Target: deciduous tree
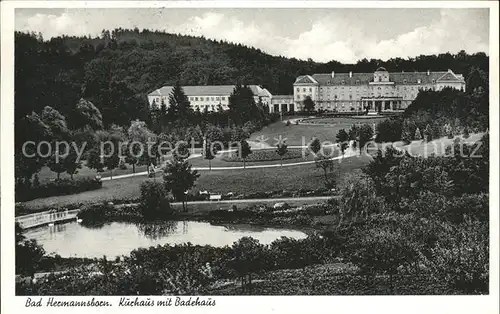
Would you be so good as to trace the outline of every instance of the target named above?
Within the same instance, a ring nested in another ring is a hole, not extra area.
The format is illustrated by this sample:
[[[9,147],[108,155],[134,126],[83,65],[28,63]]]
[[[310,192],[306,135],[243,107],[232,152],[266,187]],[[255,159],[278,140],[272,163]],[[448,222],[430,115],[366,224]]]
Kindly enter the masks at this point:
[[[195,183],[199,176],[199,172],[195,170],[191,170],[191,165],[185,160],[181,160],[174,158],[172,161],[168,162],[163,170],[163,178],[165,189],[170,192],[171,192],[175,199],[182,202],[184,211],[188,211],[185,203],[186,201],[186,194],[188,190],[195,186]]]

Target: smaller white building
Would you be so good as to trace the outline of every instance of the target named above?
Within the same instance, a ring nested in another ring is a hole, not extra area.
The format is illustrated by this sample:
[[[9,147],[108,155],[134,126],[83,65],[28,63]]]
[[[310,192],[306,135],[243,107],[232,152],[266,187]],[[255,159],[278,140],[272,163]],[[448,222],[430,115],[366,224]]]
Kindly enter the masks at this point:
[[[298,110],[300,110],[300,108],[296,108],[296,106],[294,102],[293,95],[274,95],[271,97],[271,101],[269,105],[269,111],[270,113],[277,112],[288,112],[292,113]]]
[[[205,111],[217,111],[220,109],[225,110],[229,109],[229,98],[235,87],[234,85],[209,85],[205,86],[183,86],[183,89],[190,102],[191,107],[195,110]],[[148,101],[151,106],[156,105],[160,106],[164,103],[168,109],[169,104],[169,96],[174,86],[165,86],[148,94]],[[254,95],[254,99],[256,103],[262,102],[263,106],[269,106],[272,95],[268,90],[257,85],[248,85]]]

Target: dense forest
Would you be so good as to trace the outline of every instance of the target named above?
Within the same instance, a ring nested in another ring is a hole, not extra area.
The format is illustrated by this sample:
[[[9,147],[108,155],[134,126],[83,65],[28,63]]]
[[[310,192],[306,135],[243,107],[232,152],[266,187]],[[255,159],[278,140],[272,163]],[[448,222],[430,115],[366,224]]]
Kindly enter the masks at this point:
[[[17,32],[15,38],[15,96],[16,120],[34,111],[39,112],[46,106],[50,106],[63,114],[71,124],[75,122],[75,105],[82,97],[95,104],[102,114],[104,124],[128,125],[133,119],[148,120],[147,93],[164,85],[173,85],[178,81],[183,85],[233,84],[238,83],[257,84],[267,88],[274,94],[291,94],[294,80],[298,75],[315,73],[342,72],[371,72],[382,64],[388,71],[425,71],[430,68],[435,71],[451,69],[468,77],[473,69],[488,73],[489,60],[485,53],[468,54],[463,51],[453,54],[448,53],[410,58],[395,58],[385,61],[373,59],[369,60],[363,59],[354,64],[344,64],[334,61],[321,63],[269,55],[258,49],[237,44],[197,37],[149,31],[117,29],[111,31],[103,30],[100,37],[60,37],[44,40],[40,34]]]

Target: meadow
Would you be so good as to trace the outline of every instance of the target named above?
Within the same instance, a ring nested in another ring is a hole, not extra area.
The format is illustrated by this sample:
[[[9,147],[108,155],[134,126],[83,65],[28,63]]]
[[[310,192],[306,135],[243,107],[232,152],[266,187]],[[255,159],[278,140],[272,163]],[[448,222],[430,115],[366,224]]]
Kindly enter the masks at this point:
[[[200,171],[200,175],[192,192],[207,190],[212,193],[221,193],[248,194],[271,191],[295,191],[301,189],[311,190],[324,188],[324,175],[321,169],[316,168],[315,164],[271,168]],[[118,199],[137,199],[140,195],[140,184],[147,180],[154,180],[143,175],[134,177],[104,181],[101,189],[70,195],[66,195],[37,199],[22,203],[26,207],[34,210],[49,207],[61,207],[73,204],[83,203],[85,204],[96,203]],[[358,170],[369,163],[369,157],[351,157],[336,161],[338,171],[333,175],[338,182],[348,173]],[[161,173],[157,173],[156,181],[161,181]]]
[[[369,119],[343,118],[324,118],[306,119],[303,124],[299,124],[297,125],[293,123],[287,126],[286,123],[278,122],[265,127],[261,130],[252,134],[249,140],[260,142],[263,140],[270,146],[276,146],[277,140],[280,139],[286,139],[286,143],[290,146],[302,146],[306,145],[315,137],[322,141],[329,141],[335,144],[337,132],[341,129],[349,130],[353,124],[371,124],[376,123],[387,118],[383,117],[378,117],[380,118]],[[283,121],[287,121],[288,119],[284,117]]]

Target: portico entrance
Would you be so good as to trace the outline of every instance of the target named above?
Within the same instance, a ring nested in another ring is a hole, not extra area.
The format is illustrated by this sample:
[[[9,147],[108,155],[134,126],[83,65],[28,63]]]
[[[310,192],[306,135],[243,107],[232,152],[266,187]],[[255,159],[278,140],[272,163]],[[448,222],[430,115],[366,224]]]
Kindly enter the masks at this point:
[[[388,112],[401,109],[402,97],[377,97],[375,98],[361,98],[362,107],[369,112],[373,113],[377,113]]]

